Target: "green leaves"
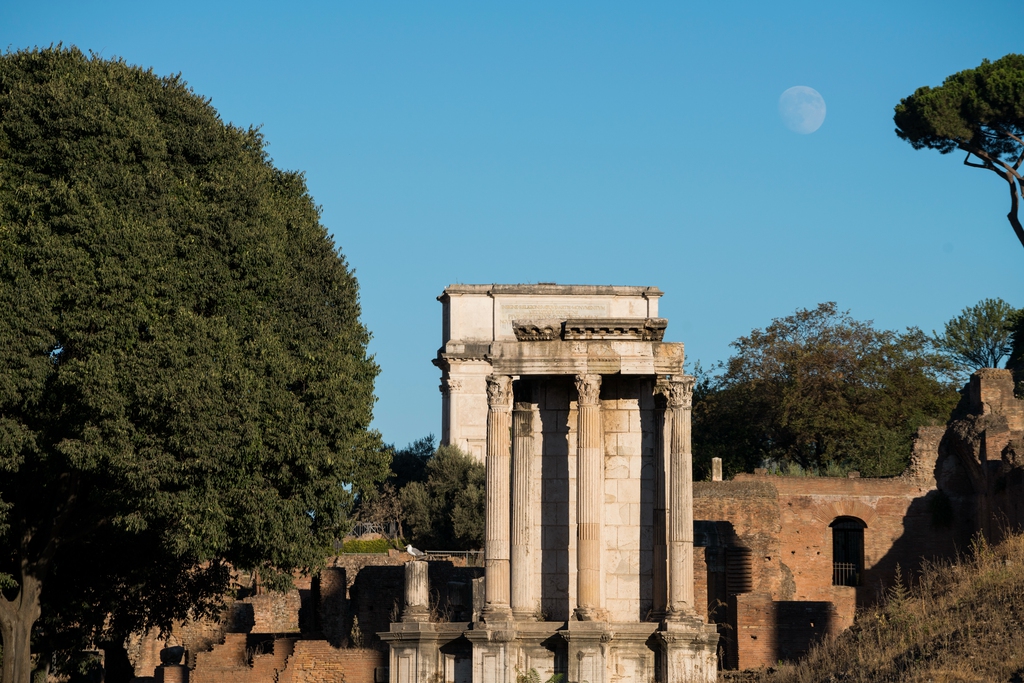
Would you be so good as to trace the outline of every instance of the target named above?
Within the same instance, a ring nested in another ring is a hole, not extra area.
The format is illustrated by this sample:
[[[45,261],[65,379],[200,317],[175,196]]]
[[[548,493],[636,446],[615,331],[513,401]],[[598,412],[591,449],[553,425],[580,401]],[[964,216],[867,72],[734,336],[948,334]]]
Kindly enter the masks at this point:
[[[65,615],[64,624],[134,628],[207,608],[227,579],[226,572],[193,569],[231,562],[285,578],[292,568],[316,565],[351,507],[353,495],[386,477],[388,459],[377,434],[369,430],[377,366],[365,351],[370,335],[359,321],[358,284],[324,227],[301,174],[274,169],[258,131],[226,125],[211,106],[177,77],[160,78],[149,71],[59,47],[0,55],[0,311],[0,513],[12,506],[0,528],[0,574],[25,561],[50,578],[43,596],[64,595],[73,574],[66,566],[103,549],[97,569],[73,580],[78,595],[96,594],[98,612]],[[53,540],[59,549],[50,559],[43,551]]]
[[[989,152],[995,157],[1015,157],[1020,146],[1005,134],[1017,134],[1024,130],[1024,55],[1010,54],[994,62],[984,60],[980,66],[951,75],[938,88],[922,87],[909,97],[902,99],[895,109],[896,134],[911,143],[915,149],[932,148],[947,153],[963,145],[970,145]]]
[[[483,548],[485,495],[485,466],[454,446],[441,446],[426,464],[426,482],[412,481],[401,490],[402,506],[405,513],[405,527],[413,543],[432,549],[455,550],[470,550]]]
[[[942,335],[934,334],[936,345],[946,353],[963,373],[969,374],[980,368],[995,368],[1012,350],[1013,324],[1020,312],[999,297],[984,299],[975,305],[963,309],[960,314],[946,323]]]
[[[718,369],[718,374],[702,373],[694,401],[694,449],[697,465],[707,468],[712,457],[722,457],[728,470],[735,472],[762,466],[795,463],[805,470],[856,469],[869,476],[899,475],[909,459],[912,435],[919,425],[945,420],[959,396],[953,387],[943,381],[951,367],[947,360],[932,351],[929,338],[915,328],[902,334],[874,329],[870,323],[854,320],[830,302],[811,309],[802,309],[732,343],[737,353]]]
[[[1018,216],[1020,200],[1024,191],[1024,176],[1020,173],[1024,159],[1024,55],[1010,54],[994,62],[985,61],[977,68],[960,72],[949,77],[937,88],[922,87],[895,107],[896,134],[917,149],[930,148],[945,154],[957,149],[966,152],[965,165],[993,172],[1009,184],[1011,204],[1007,218],[1020,242],[1024,246],[1024,228]]]

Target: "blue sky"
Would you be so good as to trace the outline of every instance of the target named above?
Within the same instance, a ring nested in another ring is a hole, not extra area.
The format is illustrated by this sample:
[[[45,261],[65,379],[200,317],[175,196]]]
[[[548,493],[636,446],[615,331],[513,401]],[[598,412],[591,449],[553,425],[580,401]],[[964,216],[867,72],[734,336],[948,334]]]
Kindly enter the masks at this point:
[[[387,441],[401,445],[440,428],[439,373],[430,363],[440,343],[440,306],[434,298],[450,283],[525,282],[655,285],[665,290],[661,311],[670,321],[667,340],[686,342],[688,359],[709,363],[728,357],[730,341],[776,318],[829,299],[882,327],[936,329],[965,306],[994,295],[1024,307],[1024,252],[1006,220],[1007,190],[993,174],[963,167],[958,156],[916,151],[893,135],[892,107],[916,88],[1010,52],[1024,52],[1024,2],[701,3],[439,3],[19,2],[0,3],[0,46],[18,48],[62,42],[169,74],[179,72],[232,123],[262,126],[277,166],[303,170],[325,221],[360,281],[364,320],[374,335],[371,349],[381,366],[375,424]],[[785,129],[776,110],[780,93],[796,84],[816,88],[828,104],[827,118],[818,132],[802,136]]]

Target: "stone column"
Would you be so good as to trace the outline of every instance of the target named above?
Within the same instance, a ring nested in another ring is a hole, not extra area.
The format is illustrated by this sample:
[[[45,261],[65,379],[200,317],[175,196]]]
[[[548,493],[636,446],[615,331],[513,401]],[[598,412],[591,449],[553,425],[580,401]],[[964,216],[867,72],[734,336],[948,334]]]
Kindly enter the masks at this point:
[[[533,527],[533,504],[530,494],[532,475],[533,445],[533,406],[529,399],[529,389],[523,385],[518,401],[514,404],[512,416],[512,470],[513,484],[512,488],[511,607],[514,617],[518,620],[531,618],[536,611],[533,601],[532,551],[531,538]]]
[[[576,481],[577,485],[577,601],[576,616],[581,621],[597,620],[600,609],[600,594],[601,528],[604,491],[603,455],[601,451],[602,433],[600,398],[601,375],[577,375],[575,382],[578,394],[577,453]]]
[[[485,578],[486,604],[483,617],[485,621],[506,621],[511,619],[509,562],[510,556],[510,444],[512,384],[511,376],[493,375],[487,378],[487,393],[488,397],[485,508]]]
[[[668,619],[675,619],[695,613],[693,602],[693,535],[691,427],[692,393],[695,379],[691,376],[685,376],[668,384],[668,411],[671,422],[669,504],[669,540],[668,545],[669,567],[669,594]]]
[[[665,408],[666,400],[664,387],[660,386],[656,388],[654,417],[655,437],[655,483],[653,529],[653,566],[652,575],[653,593],[652,616],[659,619],[666,615],[668,603],[667,524],[667,490],[669,474],[669,449],[670,438],[666,438],[666,431],[669,426],[666,416]]]
[[[428,564],[423,561],[410,561],[405,564],[405,607],[402,618],[402,622],[424,622],[429,620],[429,597]]]

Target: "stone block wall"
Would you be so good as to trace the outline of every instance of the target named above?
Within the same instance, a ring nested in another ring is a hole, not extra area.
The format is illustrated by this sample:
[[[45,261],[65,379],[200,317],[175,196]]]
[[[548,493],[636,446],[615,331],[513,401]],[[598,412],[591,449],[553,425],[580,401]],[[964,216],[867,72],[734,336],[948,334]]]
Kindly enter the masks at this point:
[[[653,385],[650,379],[606,376],[601,389],[605,492],[603,514],[602,600],[611,621],[634,621],[645,618],[651,610],[653,590],[650,580],[653,557],[653,516],[655,435]],[[532,556],[539,612],[549,621],[567,620],[575,603],[576,541],[576,449],[577,405],[571,377],[551,377],[532,381],[532,399],[536,406],[534,417],[534,455],[531,497],[539,504],[532,534],[532,546],[541,550]]]
[[[607,376],[602,386],[601,399],[605,461],[604,546],[603,569],[605,594],[604,603],[611,621],[642,621],[652,609],[653,587],[650,580],[653,557],[654,453],[655,439],[653,383],[649,380]]]

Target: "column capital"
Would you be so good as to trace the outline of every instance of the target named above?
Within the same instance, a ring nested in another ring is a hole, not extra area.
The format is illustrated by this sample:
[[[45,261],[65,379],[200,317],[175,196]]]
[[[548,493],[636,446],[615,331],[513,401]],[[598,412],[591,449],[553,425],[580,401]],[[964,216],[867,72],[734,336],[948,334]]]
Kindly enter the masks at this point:
[[[601,375],[595,374],[581,374],[575,376],[575,384],[579,397],[578,403],[581,405],[595,405],[599,404],[601,383],[602,379]]]
[[[487,377],[487,387],[488,405],[491,410],[498,410],[505,411],[509,410],[513,395],[512,386],[512,377],[504,375],[491,375]]]
[[[692,408],[692,399],[695,382],[695,377],[684,375],[682,377],[668,381],[664,386],[664,394],[670,409],[677,408]]]
[[[463,387],[463,383],[461,379],[457,379],[448,377],[442,379],[439,389],[443,396],[447,396],[453,393],[461,391]]]

